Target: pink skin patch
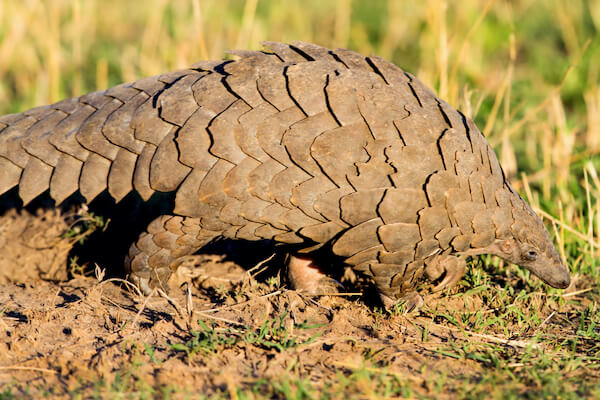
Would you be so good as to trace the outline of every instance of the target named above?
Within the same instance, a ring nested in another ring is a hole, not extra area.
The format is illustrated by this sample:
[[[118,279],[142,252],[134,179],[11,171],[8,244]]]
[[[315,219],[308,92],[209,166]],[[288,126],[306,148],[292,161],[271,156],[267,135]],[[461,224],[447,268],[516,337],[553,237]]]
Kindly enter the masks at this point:
[[[310,294],[315,294],[319,292],[321,279],[325,278],[326,276],[321,270],[319,266],[313,263],[312,257],[298,256],[290,255],[288,263],[288,278],[290,281],[293,289]]]

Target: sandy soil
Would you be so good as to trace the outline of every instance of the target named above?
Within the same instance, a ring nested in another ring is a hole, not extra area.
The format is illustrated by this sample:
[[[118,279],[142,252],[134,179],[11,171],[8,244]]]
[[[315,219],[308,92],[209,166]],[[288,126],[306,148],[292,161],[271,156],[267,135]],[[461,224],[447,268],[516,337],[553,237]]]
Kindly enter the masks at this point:
[[[154,388],[174,387],[193,393],[215,394],[241,384],[251,385],[257,379],[277,379],[294,365],[300,375],[310,379],[315,387],[323,386],[336,371],[360,369],[363,364],[364,354],[371,352],[374,361],[385,360],[385,365],[396,373],[419,379],[419,372],[425,364],[450,375],[476,372],[479,367],[474,363],[452,363],[428,349],[453,332],[430,332],[428,343],[421,343],[421,331],[401,318],[381,318],[362,304],[342,299],[327,302],[311,303],[294,292],[270,291],[267,285],[250,288],[236,303],[231,297],[223,302],[212,302],[208,295],[193,294],[193,318],[182,318],[167,300],[155,297],[144,304],[136,300],[137,296],[112,283],[103,284],[92,278],[78,278],[62,283],[41,282],[4,285],[0,288],[0,302],[3,310],[0,327],[0,386],[13,383],[22,393],[36,397],[45,392],[55,395],[67,395],[74,392],[92,394],[98,382],[115,382],[118,375],[135,374],[135,378]],[[297,342],[307,344],[281,351],[274,345],[238,340],[235,346],[226,346],[187,357],[184,352],[173,351],[173,343],[184,343],[192,338],[190,330],[200,330],[197,317],[221,332],[232,331],[228,338],[239,338],[234,332],[258,332],[264,324],[281,319],[282,323]],[[171,298],[185,311],[185,293],[179,293]],[[292,325],[305,322],[314,328],[293,330]],[[100,393],[108,393],[116,388],[101,388]],[[153,348],[151,357],[145,347]]]

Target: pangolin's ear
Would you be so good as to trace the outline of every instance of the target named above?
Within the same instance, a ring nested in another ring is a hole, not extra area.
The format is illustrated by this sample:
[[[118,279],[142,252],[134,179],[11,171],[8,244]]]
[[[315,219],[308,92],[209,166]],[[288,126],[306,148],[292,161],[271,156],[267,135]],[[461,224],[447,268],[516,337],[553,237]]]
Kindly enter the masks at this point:
[[[508,239],[500,242],[498,245],[499,250],[503,253],[508,256],[513,254],[517,248],[517,244],[515,240],[513,239]]]

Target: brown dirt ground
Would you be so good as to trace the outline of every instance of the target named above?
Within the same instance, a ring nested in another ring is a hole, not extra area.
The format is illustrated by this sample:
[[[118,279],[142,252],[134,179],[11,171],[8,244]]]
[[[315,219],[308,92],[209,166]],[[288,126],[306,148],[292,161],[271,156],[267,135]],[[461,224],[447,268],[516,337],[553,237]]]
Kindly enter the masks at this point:
[[[260,387],[261,378],[277,382],[287,379],[307,380],[315,390],[336,390],[341,374],[348,376],[352,371],[379,372],[401,379],[425,394],[436,394],[430,375],[477,377],[482,367],[480,362],[444,357],[434,350],[443,342],[465,340],[458,329],[431,323],[431,318],[386,314],[368,307],[356,296],[330,296],[310,300],[279,286],[275,279],[259,284],[244,270],[218,256],[196,256],[171,281],[170,300],[162,297],[143,298],[121,280],[102,280],[103,271],[97,268],[95,277],[76,276],[66,281],[67,251],[74,242],[64,236],[70,227],[57,212],[48,211],[36,216],[12,212],[0,218],[0,352],[0,387],[10,387],[13,395],[35,398],[44,395],[61,397],[97,395],[111,397],[118,393],[150,393],[155,396],[166,391],[191,395],[221,395],[236,398],[235,388]],[[432,306],[476,309],[482,305],[432,295],[425,300]],[[198,346],[189,345],[189,354],[182,350],[182,344],[194,342],[192,331],[204,332]],[[186,276],[193,277],[194,286],[188,292],[186,284],[178,285]],[[360,384],[381,384],[367,379]],[[260,338],[265,327],[274,328]],[[428,333],[425,342],[422,335],[426,326]],[[436,398],[453,397],[449,392]],[[370,392],[364,388],[356,388],[357,392]]]

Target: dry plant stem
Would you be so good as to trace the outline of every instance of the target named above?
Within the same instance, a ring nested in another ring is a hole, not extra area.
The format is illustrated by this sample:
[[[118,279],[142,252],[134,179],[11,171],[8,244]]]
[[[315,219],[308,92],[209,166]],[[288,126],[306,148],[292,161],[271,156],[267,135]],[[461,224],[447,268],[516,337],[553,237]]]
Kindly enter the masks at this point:
[[[0,370],[20,370],[29,371],[40,372],[45,373],[56,374],[59,372],[54,370],[43,368],[34,367],[18,366],[0,366]]]
[[[556,314],[556,311],[554,311],[543,321],[542,322],[534,331],[533,334],[534,334],[544,325]]]
[[[190,282],[186,282],[186,309],[188,317],[191,317],[194,311],[192,293],[191,288],[191,284]]]
[[[203,310],[200,310],[201,313],[208,313],[222,311],[249,304],[256,301],[279,295],[283,293],[287,292],[287,290],[277,290],[268,294],[258,297],[242,302],[230,305]]]
[[[274,252],[274,254],[256,264],[256,265],[247,271],[248,276],[249,278],[253,278],[264,270],[264,268],[260,268],[274,258],[276,254]]]
[[[103,281],[98,284],[98,287],[103,285],[109,282],[118,282],[123,284],[128,287],[133,289],[139,297],[140,298],[145,298],[148,296],[144,296],[140,290],[136,285],[129,281],[123,279],[117,278],[110,278],[108,279]]]
[[[586,241],[589,245],[596,248],[600,248],[600,243],[593,241],[586,235],[578,231],[574,228],[565,223],[546,212],[538,208],[535,211],[545,218],[560,226],[562,228],[568,231],[579,238]]]
[[[346,292],[342,293],[336,292],[332,292],[328,293],[319,293],[319,296],[336,296],[340,297],[349,296],[361,296],[364,294],[361,292]]]
[[[175,309],[178,315],[184,320],[188,320],[188,316],[186,312],[183,311],[183,310],[175,300],[168,296],[166,292],[162,289],[160,288],[156,288],[157,291],[159,295],[167,300]]]
[[[586,293],[591,291],[595,289],[593,288],[588,288],[568,293],[560,295],[564,298],[576,296],[580,294]]]
[[[506,345],[517,348],[532,348],[537,350],[542,348],[539,344],[518,340],[514,340],[506,339],[491,335],[477,333],[468,331],[463,329],[451,327],[443,325],[437,324],[432,324],[437,327],[465,334],[465,336],[481,338],[487,340],[485,341]]]
[[[121,310],[128,312],[130,311],[128,310],[127,310],[107,296],[102,296],[102,300],[105,301],[111,305],[120,309]]]
[[[144,301],[141,306],[139,310],[134,318],[132,322],[132,327],[135,328],[138,320],[141,315],[145,309],[150,299],[155,295],[156,291],[156,288],[152,293],[147,296],[145,296]]]
[[[229,319],[224,318],[208,314],[204,312],[198,310],[197,314],[206,318],[218,321],[224,322],[231,325],[244,326],[246,326],[246,324]]]
[[[333,312],[333,309],[329,307],[325,306],[321,304],[311,296],[307,296],[301,293],[298,293],[304,300],[309,302],[317,306],[318,307],[328,311],[329,312]]]

